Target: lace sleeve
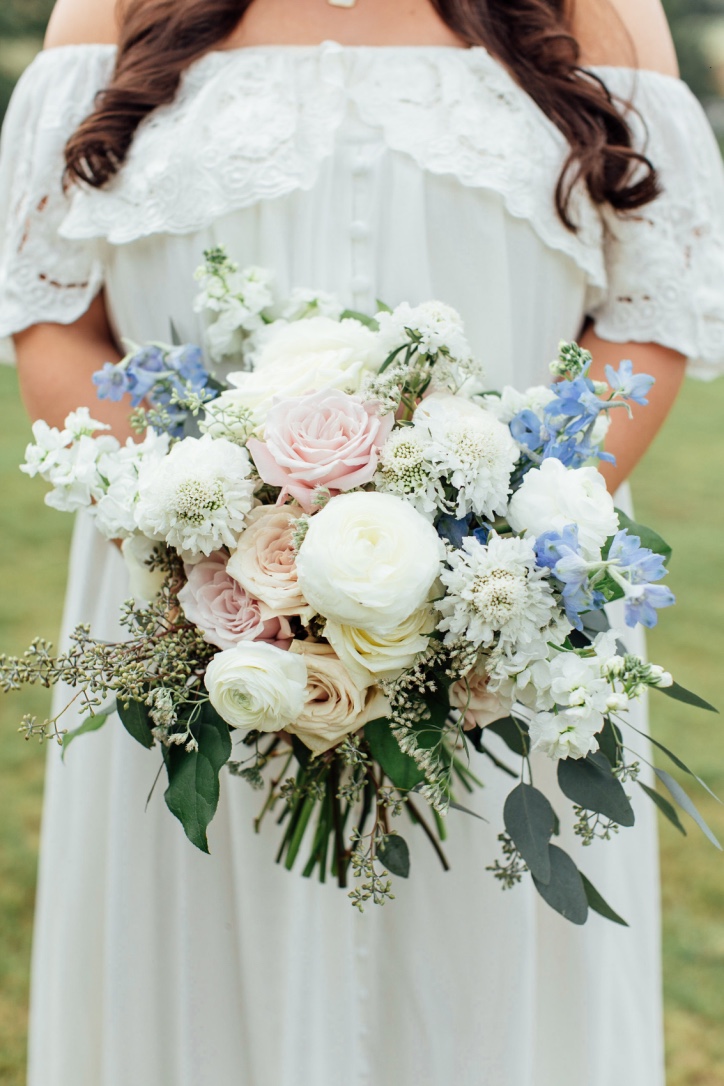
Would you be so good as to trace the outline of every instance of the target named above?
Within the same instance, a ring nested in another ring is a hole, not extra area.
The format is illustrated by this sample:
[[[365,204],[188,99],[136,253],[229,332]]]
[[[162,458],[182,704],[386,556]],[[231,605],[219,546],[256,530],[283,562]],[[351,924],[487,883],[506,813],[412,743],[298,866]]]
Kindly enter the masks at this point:
[[[103,273],[100,242],[73,242],[59,237],[58,230],[70,206],[70,197],[63,189],[63,148],[70,133],[92,107],[94,94],[110,75],[112,52],[80,46],[62,48],[42,53],[25,72],[17,86],[6,117],[0,145],[0,336],[9,336],[39,322],[70,323],[82,316],[102,285]]]
[[[691,375],[709,379],[724,372],[724,172],[720,152],[701,106],[682,82],[662,74],[615,69],[597,70],[614,93],[633,102],[639,114],[629,116],[641,146],[659,171],[663,192],[656,201],[625,218],[610,211],[605,214],[605,253],[608,281],[606,292],[592,287],[588,309],[600,337],[616,342],[655,342],[681,352],[688,358]]]

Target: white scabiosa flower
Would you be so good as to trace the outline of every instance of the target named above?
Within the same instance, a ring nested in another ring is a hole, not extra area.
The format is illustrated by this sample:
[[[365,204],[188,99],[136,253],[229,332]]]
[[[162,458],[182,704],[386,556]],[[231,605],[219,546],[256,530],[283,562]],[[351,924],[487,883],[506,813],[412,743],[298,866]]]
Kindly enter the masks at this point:
[[[250,478],[251,467],[248,455],[244,449],[223,439],[214,440],[207,435],[199,439],[187,438],[175,444],[164,459],[142,464],[139,476],[139,499],[136,511],[136,523],[139,530],[151,538],[164,540],[187,560],[192,561],[201,554],[208,555],[224,546],[234,549],[245,524],[245,519],[252,506],[253,484]]]
[[[445,503],[444,490],[433,465],[427,455],[429,444],[420,428],[404,426],[394,430],[380,451],[378,471],[374,482],[379,491],[403,497],[413,505],[417,511],[431,519]]]
[[[542,629],[548,626],[556,608],[554,596],[543,571],[536,567],[536,558],[531,542],[521,538],[503,538],[492,533],[486,546],[473,537],[464,539],[462,549],[453,552],[448,558],[449,568],[443,571],[441,579],[447,591],[445,597],[437,604],[442,616],[437,628],[446,634],[446,643],[453,643],[461,637],[479,647],[489,647],[495,644],[525,645],[538,639]]]
[[[604,727],[604,716],[592,710],[568,708],[557,712],[545,712],[536,714],[529,723],[531,744],[532,751],[541,751],[553,759],[583,758],[598,749],[597,733]]]
[[[459,313],[447,304],[437,301],[429,301],[415,307],[403,302],[392,313],[382,312],[376,315],[380,328],[380,339],[384,350],[389,353],[399,346],[411,340],[417,344],[420,353],[435,356],[442,350],[454,359],[468,360],[472,353],[464,333],[463,321]]]
[[[453,488],[457,495],[454,505],[448,510],[460,519],[472,512],[488,519],[506,512],[511,475],[519,457],[518,448],[507,427],[479,406],[461,397],[444,394],[433,394],[422,401],[415,413],[413,422],[426,439],[428,457],[435,467],[435,473],[441,482]]]

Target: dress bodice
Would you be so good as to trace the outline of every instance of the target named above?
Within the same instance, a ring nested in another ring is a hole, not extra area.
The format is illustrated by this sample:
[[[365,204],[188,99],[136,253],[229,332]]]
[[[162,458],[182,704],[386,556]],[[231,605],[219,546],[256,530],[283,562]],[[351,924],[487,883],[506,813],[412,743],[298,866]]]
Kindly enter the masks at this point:
[[[261,46],[207,54],[187,71],[174,102],[158,110],[141,125],[124,168],[104,190],[62,186],[63,144],[111,76],[116,54],[112,46],[73,46],[42,53],[20,81],[4,129],[0,173],[0,335],[39,321],[71,322],[79,316],[103,284],[118,334],[136,340],[168,337],[170,322],[189,340],[202,335],[192,310],[193,271],[207,246],[223,242],[238,263],[267,265],[276,272],[282,292],[300,286],[332,290],[357,309],[372,310],[378,298],[392,304],[438,296],[462,311],[474,346],[488,364],[492,384],[538,380],[560,339],[577,335],[585,317],[592,317],[604,339],[659,342],[687,354],[699,372],[711,372],[724,363],[724,178],[716,144],[697,102],[681,82],[662,75],[619,69],[597,71],[613,92],[636,103],[630,118],[638,142],[659,169],[665,193],[629,219],[594,206],[582,184],[574,190],[571,211],[578,230],[569,231],[555,212],[554,191],[569,149],[562,134],[487,50],[443,47],[343,47],[330,42],[315,47]]]

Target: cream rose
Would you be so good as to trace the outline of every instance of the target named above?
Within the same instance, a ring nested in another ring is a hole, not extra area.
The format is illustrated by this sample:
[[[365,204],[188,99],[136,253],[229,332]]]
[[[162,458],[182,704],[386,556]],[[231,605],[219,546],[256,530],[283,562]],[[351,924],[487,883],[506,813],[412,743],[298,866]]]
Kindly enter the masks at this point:
[[[509,502],[508,521],[516,532],[527,531],[536,537],[550,530],[560,531],[569,524],[577,524],[579,531],[579,539],[585,556],[593,560],[600,556],[600,549],[608,538],[618,531],[619,525],[613,499],[607,490],[603,476],[593,467],[568,469],[557,458],[547,458],[540,466],[529,471],[520,488]]]
[[[268,611],[262,611],[263,617],[298,615],[305,619],[312,617],[313,611],[304,598],[297,579],[296,555],[293,539],[294,522],[303,513],[297,506],[259,506],[248,515],[248,528],[240,535],[239,544],[227,563],[226,572],[244,588],[249,595],[264,604]]]
[[[514,699],[499,692],[494,693],[489,690],[489,676],[484,670],[473,670],[464,678],[453,684],[450,689],[450,703],[453,708],[460,710],[463,715],[465,731],[476,727],[484,727],[508,715],[512,707]]]
[[[339,743],[345,736],[360,729],[365,723],[385,715],[389,707],[387,700],[379,689],[366,685],[359,685],[329,644],[294,641],[288,654],[304,660],[308,676],[304,708],[286,730],[297,737],[316,754],[320,754]]]
[[[353,676],[366,685],[378,681],[395,679],[414,662],[417,656],[428,647],[430,633],[435,629],[435,620],[429,607],[415,612],[401,624],[388,633],[377,633],[358,628],[327,622],[323,633]]]
[[[302,657],[264,642],[242,641],[235,647],[216,654],[208,666],[204,679],[211,703],[222,718],[233,728],[271,732],[283,730],[299,717],[305,707],[307,678],[306,664]]]
[[[276,396],[295,397],[314,390],[337,389],[351,393],[359,392],[366,372],[377,367],[377,337],[368,327],[353,319],[338,322],[327,317],[315,317],[269,328],[254,358],[254,369],[250,372],[234,372],[226,378],[233,388],[223,393],[211,408],[211,415],[221,407],[238,411],[240,405],[249,408],[257,425],[262,425],[273,400]]]
[[[332,498],[322,510],[311,518],[308,530],[297,556],[297,570],[300,587],[309,604],[331,622],[378,632],[390,632],[426,604],[431,587],[439,575],[444,550],[435,530],[408,502],[392,495],[373,492],[355,492]]]

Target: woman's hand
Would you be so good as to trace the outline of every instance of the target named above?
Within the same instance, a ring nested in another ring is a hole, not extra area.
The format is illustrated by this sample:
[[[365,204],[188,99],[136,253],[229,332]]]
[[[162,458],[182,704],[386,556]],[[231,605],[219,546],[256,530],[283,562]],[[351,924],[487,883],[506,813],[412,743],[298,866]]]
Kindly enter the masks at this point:
[[[648,406],[632,405],[633,420],[624,408],[617,408],[610,413],[611,425],[605,444],[605,449],[616,457],[616,465],[601,463],[599,469],[605,478],[610,491],[614,492],[629,476],[652,442],[667,416],[679,392],[685,373],[685,359],[680,353],[658,345],[633,343],[619,344],[601,339],[589,328],[581,338],[579,343],[593,354],[593,363],[588,375],[595,380],[605,381],[605,366],[612,365],[616,370],[623,359],[631,359],[634,365],[634,372],[649,374],[655,378],[655,383],[648,395]]]

